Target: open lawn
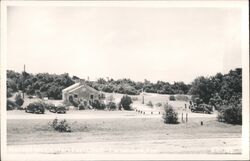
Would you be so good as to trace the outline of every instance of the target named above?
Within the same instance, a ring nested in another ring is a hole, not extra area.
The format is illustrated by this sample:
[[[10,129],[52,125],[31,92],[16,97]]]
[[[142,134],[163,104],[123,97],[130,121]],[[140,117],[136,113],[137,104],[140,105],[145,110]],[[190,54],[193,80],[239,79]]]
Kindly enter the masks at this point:
[[[241,153],[241,130],[242,126],[221,123],[216,120],[216,113],[212,114],[207,114],[193,113],[188,109],[184,113],[185,120],[185,113],[188,113],[188,122],[174,125],[164,124],[162,119],[163,107],[150,107],[145,105],[150,100],[154,105],[159,102],[164,103],[169,102],[179,113],[179,121],[181,121],[181,115],[186,103],[188,107],[188,101],[169,101],[169,95],[150,94],[146,93],[144,97],[145,104],[142,104],[142,96],[132,96],[134,101],[132,106],[134,110],[128,111],[121,111],[85,110],[81,111],[77,110],[70,110],[65,114],[58,114],[52,113],[46,110],[44,114],[33,114],[18,110],[7,111],[7,149],[9,153],[47,153],[51,154],[58,153],[122,153],[160,153],[169,154],[174,153],[189,154],[196,154],[200,153],[205,154],[214,153],[225,154],[223,153],[237,154]],[[49,127],[49,122],[52,122],[55,118],[68,120],[73,132],[69,133],[60,133],[54,130]],[[120,100],[123,94],[112,94],[116,102]],[[26,103],[36,100],[26,98]],[[53,103],[58,103],[61,101],[47,100]],[[200,122],[203,121],[204,125],[202,127]]]
[[[48,125],[53,119],[7,120],[7,136],[8,152],[33,152],[37,149],[36,153],[60,153],[57,148],[72,149],[73,147],[73,152],[82,153],[241,153],[241,126],[236,125],[236,126],[218,122],[213,118],[201,118],[204,122],[203,126],[200,125],[200,118],[191,118],[188,123],[183,123],[175,125],[164,124],[160,117],[155,118],[132,118],[128,119],[122,118],[108,118],[75,120],[71,119],[67,120],[71,126],[73,131],[72,133],[60,133],[53,130]],[[50,151],[44,151],[46,148],[51,147]]]

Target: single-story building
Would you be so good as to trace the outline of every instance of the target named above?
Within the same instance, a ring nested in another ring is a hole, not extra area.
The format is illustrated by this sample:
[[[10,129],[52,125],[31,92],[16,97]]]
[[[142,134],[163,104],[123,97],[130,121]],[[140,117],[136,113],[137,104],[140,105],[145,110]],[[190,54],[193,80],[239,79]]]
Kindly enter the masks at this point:
[[[66,103],[72,104],[72,102],[84,103],[85,108],[86,107],[90,105],[95,101],[93,100],[100,100],[101,96],[101,93],[95,89],[87,85],[84,81],[85,80],[79,80],[76,83],[62,90],[62,94],[63,102]]]

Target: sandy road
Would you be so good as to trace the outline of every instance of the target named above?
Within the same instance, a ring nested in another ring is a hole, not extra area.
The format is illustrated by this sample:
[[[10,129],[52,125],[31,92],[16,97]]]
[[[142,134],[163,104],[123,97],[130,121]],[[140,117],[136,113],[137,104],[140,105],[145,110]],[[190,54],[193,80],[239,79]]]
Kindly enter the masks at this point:
[[[23,154],[27,153],[44,154],[66,154],[64,153],[73,154],[90,154],[95,153],[106,154],[131,153],[129,154],[138,153],[143,153],[141,154],[150,153],[154,154],[156,153],[175,154],[173,153],[182,154],[237,154],[241,153],[241,138],[210,138],[208,139],[179,139],[163,140],[131,141],[97,142],[76,143],[54,144],[43,144],[21,145],[8,145],[7,148],[8,153],[18,154],[19,153]]]

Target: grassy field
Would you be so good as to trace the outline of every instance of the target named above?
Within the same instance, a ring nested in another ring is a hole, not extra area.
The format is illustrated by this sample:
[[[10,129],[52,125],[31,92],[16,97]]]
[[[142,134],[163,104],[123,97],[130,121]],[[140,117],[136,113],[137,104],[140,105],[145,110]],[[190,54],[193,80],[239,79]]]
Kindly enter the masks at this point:
[[[142,110],[146,114],[133,111],[103,111],[85,110],[81,111],[75,110],[70,110],[65,114],[57,114],[47,111],[41,115],[26,113],[23,111],[15,110],[7,112],[7,148],[10,153],[35,153],[48,153],[126,153],[164,153],[169,154],[173,153],[192,154],[200,153],[204,154],[215,153],[223,154],[225,153],[236,154],[241,153],[241,130],[242,126],[221,123],[216,120],[216,114],[200,114],[188,112],[189,118],[187,123],[182,123],[174,125],[164,124],[162,118],[162,108],[155,107],[151,108],[142,104],[142,96],[132,96],[134,100],[133,104],[133,108]],[[186,101],[169,101],[169,95],[149,94],[144,95],[145,104],[150,101],[154,104],[159,102],[172,104],[179,113],[188,102]],[[49,123],[56,117],[59,119],[66,119],[74,132],[69,133],[60,133],[49,127]],[[116,102],[120,100],[123,94],[112,94]],[[37,99],[26,99],[26,104],[35,100]],[[53,103],[57,103],[61,101],[48,100]],[[201,121],[205,124],[201,127]],[[48,147],[52,148],[48,151]]]
[[[147,118],[119,119],[105,118],[107,119],[67,120],[72,127],[73,133],[59,133],[50,128],[48,124],[51,120],[7,120],[7,144],[11,147],[23,147],[31,145],[44,146],[52,145],[55,146],[64,144],[64,146],[75,147],[88,145],[88,152],[100,152],[105,153],[107,149],[120,150],[119,152],[135,152],[139,150],[152,150],[157,153],[211,153],[211,149],[214,147],[231,147],[235,148],[233,153],[239,153],[240,151],[241,126],[236,126],[217,122],[214,118],[203,118],[204,122],[203,126],[200,125],[200,119],[194,118],[187,123],[183,123],[175,125],[164,124],[162,120],[158,118]],[[173,151],[172,147],[176,147],[177,148]],[[99,146],[99,151],[95,148]]]
[[[59,133],[48,127],[48,123],[53,120],[8,120],[7,122],[8,144],[17,144],[38,143],[51,143],[72,142],[79,141],[83,142],[109,140],[109,139],[113,140],[117,139],[117,141],[122,140],[131,139],[135,140],[160,139],[171,139],[175,138],[184,139],[194,138],[198,139],[202,138],[225,137],[240,137],[241,131],[241,126],[235,125],[231,125],[223,123],[220,123],[212,119],[204,119],[204,124],[202,127],[200,124],[199,119],[193,118],[190,122],[177,125],[164,124],[162,120],[153,118],[148,119],[146,118],[138,118],[134,119],[112,119],[72,120],[68,120],[72,128],[73,132],[71,133]],[[21,135],[23,137],[17,137]]]

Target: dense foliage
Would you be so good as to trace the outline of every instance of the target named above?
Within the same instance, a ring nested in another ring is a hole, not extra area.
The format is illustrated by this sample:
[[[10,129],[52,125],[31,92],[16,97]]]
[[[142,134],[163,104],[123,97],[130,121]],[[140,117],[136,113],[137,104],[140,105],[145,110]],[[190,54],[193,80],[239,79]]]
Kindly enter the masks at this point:
[[[164,108],[165,112],[163,116],[164,122],[164,123],[171,124],[177,124],[178,122],[178,114],[171,105],[167,104],[163,106],[165,107]]]
[[[237,105],[231,104],[227,106],[224,106],[222,107],[220,112],[218,116],[218,120],[224,122],[222,121],[232,124],[242,124],[242,105],[240,104]]]
[[[70,125],[69,125],[65,119],[61,121],[60,122],[57,118],[53,120],[51,124],[49,121],[49,126],[53,128],[55,131],[62,132],[72,132]]]
[[[171,101],[175,101],[176,99],[174,95],[170,95],[169,100]]]
[[[173,84],[167,83],[169,82],[157,81],[156,83],[152,83],[148,80],[144,80],[144,82],[136,82],[129,79],[120,79],[116,80],[110,79],[107,82],[105,79],[101,78],[94,82],[88,82],[89,85],[96,89],[100,91],[104,91],[105,92],[110,93],[114,92],[123,94],[136,95],[143,91],[150,93],[169,94],[187,94],[190,88],[190,85],[186,85],[185,83],[181,82],[176,82]]]
[[[194,80],[191,85],[192,85],[190,90],[189,93],[194,96],[193,97],[194,102],[198,102],[198,104],[203,103],[209,104],[213,105],[218,108],[223,104],[224,105],[234,104],[238,104],[241,102],[242,94],[242,69],[240,68],[236,68],[238,69],[232,70],[227,74],[222,75],[224,74],[219,73],[214,76],[208,77],[209,78],[203,77],[199,77]]]
[[[47,97],[55,99],[61,99],[62,97],[62,89],[63,89],[75,83],[74,82],[67,73],[65,74],[58,75],[54,74],[43,73],[35,74],[31,74],[24,72],[22,74],[9,70],[7,72],[7,96],[11,96],[13,92],[17,92],[19,90],[24,90],[25,93],[29,95],[36,95],[39,97]]]
[[[185,98],[175,94],[192,94],[192,100],[198,105],[203,103],[212,105],[213,106],[222,113],[226,111],[225,107],[232,107],[237,108],[241,107],[242,89],[242,68],[238,68],[230,71],[228,74],[223,74],[219,73],[214,76],[208,77],[204,77],[202,76],[197,78],[189,85],[182,82],[175,82],[171,84],[167,82],[159,81],[152,83],[146,79],[144,82],[136,82],[129,79],[120,79],[116,80],[110,79],[105,79],[101,78],[96,81],[86,81],[87,84],[100,91],[109,92],[113,92],[132,95],[136,95],[143,91],[151,93],[169,94],[174,95],[177,100]],[[9,70],[7,72],[7,97],[11,97],[16,92],[22,90],[29,95],[36,95],[39,97],[48,97],[54,99],[62,99],[62,89],[74,84],[74,80],[79,79],[77,76],[70,77],[67,73],[59,75],[44,73],[32,74],[24,72],[20,73]],[[131,98],[126,98],[129,96],[124,96],[121,101],[120,106],[122,106],[129,109],[129,106],[132,102]],[[101,109],[104,107],[95,102],[96,107]],[[18,98],[18,104],[21,104],[22,101]],[[227,112],[226,114],[220,114],[223,116],[228,116]],[[77,106],[80,104],[76,102],[75,105]],[[230,115],[235,112],[228,112]],[[172,100],[174,96],[170,96]],[[227,119],[224,118],[228,123]]]
[[[192,84],[191,88],[189,92],[192,96],[193,101],[197,104],[203,104],[201,103],[209,104],[213,106],[219,111],[219,115],[218,117],[219,121],[224,121],[228,123],[237,124],[242,124],[242,102],[241,104],[242,98],[242,69],[240,68],[236,68],[238,69],[232,70],[227,74],[222,75],[224,74],[219,73],[214,76],[206,78],[207,77],[199,77],[195,79],[192,83]]]
[[[92,106],[94,109],[103,110],[106,108],[106,105],[102,102],[98,100],[94,100],[92,104]]]
[[[76,76],[70,77],[67,73],[59,75],[53,74],[44,73],[32,74],[26,72],[20,73],[11,70],[7,70],[7,96],[11,97],[13,93],[22,90],[29,95],[35,95],[41,98],[43,97],[47,97],[55,99],[62,99],[62,89],[74,84],[74,80],[80,79]],[[117,79],[119,80],[110,79],[106,80],[101,78],[96,81],[85,81],[88,85],[100,91],[111,93],[114,92],[124,94],[133,95],[137,95],[143,91],[151,93],[170,94],[187,94],[191,86],[186,84],[182,82],[175,82],[173,85],[167,82],[159,81],[155,83],[151,83],[150,81],[146,80],[143,82],[136,82],[129,79]]]
[[[7,98],[6,109],[8,110],[12,110],[20,108],[20,106],[15,103],[15,102],[8,99]]]
[[[117,108],[117,106],[115,102],[109,102],[107,105],[107,109],[110,110],[116,110]]]
[[[16,93],[15,99],[15,103],[20,106],[22,106],[24,102],[24,100],[22,98],[20,93],[18,93],[17,95]]]
[[[131,110],[131,106],[130,106],[133,102],[131,98],[132,97],[130,97],[126,95],[124,95],[121,99],[119,105],[120,110],[122,108],[125,110]]]
[[[152,102],[153,101],[149,101],[146,105],[152,108],[154,106]]]

